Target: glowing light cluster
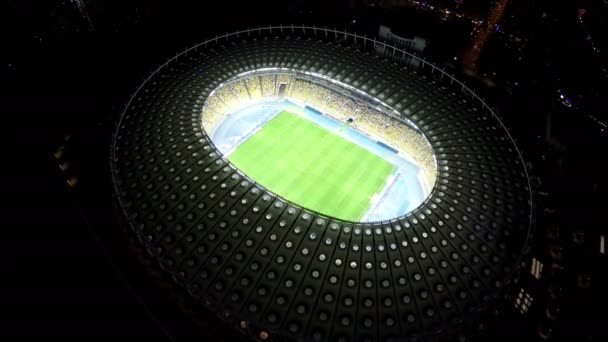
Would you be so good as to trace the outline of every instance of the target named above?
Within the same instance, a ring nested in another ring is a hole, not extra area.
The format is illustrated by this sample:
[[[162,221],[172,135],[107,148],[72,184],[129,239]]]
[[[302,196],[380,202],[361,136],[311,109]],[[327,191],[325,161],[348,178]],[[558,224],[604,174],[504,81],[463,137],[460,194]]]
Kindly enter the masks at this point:
[[[468,68],[474,71],[477,71],[477,64],[482,50],[491,36],[493,32],[499,30],[499,23],[507,6],[508,0],[502,0],[496,4],[491,11],[490,17],[485,26],[479,33],[473,41],[471,48],[467,52],[463,60],[463,64]]]

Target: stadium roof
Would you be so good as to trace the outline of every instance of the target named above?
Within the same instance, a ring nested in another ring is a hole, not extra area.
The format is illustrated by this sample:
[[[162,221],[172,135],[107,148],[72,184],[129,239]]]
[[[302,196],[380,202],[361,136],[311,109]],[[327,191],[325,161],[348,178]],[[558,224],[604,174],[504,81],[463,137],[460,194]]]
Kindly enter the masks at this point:
[[[120,205],[137,236],[163,268],[197,300],[246,334],[259,339],[274,339],[390,341],[406,339],[417,340],[433,335],[441,337],[468,336],[484,326],[485,319],[498,313],[517,280],[522,256],[527,252],[532,231],[533,203],[524,162],[507,130],[486,104],[462,84],[427,63],[390,46],[352,34],[316,28],[291,26],[248,30],[219,37],[190,48],[162,65],[139,87],[121,116],[113,143],[111,161],[113,177]],[[219,84],[242,72],[271,67],[286,67],[325,75],[367,92],[396,109],[424,132],[435,150],[438,166],[437,182],[430,196],[420,207],[404,217],[377,223],[352,223],[318,215],[265,191],[227,161],[215,148],[199,122],[204,100]]]

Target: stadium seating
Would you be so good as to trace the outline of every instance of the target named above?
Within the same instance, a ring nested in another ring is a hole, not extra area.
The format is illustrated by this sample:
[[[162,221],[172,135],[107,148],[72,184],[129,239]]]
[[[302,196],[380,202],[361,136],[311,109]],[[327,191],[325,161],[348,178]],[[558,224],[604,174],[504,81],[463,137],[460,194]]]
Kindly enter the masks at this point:
[[[426,139],[422,134],[401,121],[396,117],[380,112],[372,104],[359,100],[355,100],[325,86],[296,77],[292,74],[278,74],[274,72],[249,77],[228,83],[216,90],[213,95],[208,98],[207,103],[203,111],[203,126],[208,132],[212,132],[221,121],[224,115],[257,101],[275,99],[278,94],[278,84],[285,83],[289,86],[285,97],[298,100],[319,110],[325,114],[341,122],[353,119],[352,127],[366,134],[374,136],[403,152],[416,161],[423,170],[429,184],[434,184],[436,177],[436,166],[432,148]],[[429,103],[429,95],[413,97],[412,104],[406,109],[421,115],[433,109]],[[250,94],[262,94],[251,98]]]

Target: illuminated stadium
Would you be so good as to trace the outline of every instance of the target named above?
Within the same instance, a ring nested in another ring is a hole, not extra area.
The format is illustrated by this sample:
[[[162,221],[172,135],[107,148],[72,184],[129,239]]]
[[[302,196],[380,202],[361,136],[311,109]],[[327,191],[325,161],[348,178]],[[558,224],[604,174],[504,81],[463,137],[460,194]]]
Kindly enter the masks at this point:
[[[111,149],[112,174],[120,207],[136,236],[166,272],[200,304],[244,334],[258,340],[367,341],[444,340],[472,337],[500,317],[502,307],[513,299],[524,255],[529,252],[534,218],[532,196],[525,164],[507,129],[490,107],[465,85],[428,62],[384,43],[342,31],[300,26],[277,26],[236,32],[205,41],[178,54],[155,70],[138,88],[120,118]]]
[[[242,171],[269,190],[308,209],[330,216],[352,221],[378,221],[404,215],[421,204],[429,193],[436,179],[436,167],[431,145],[415,125],[379,100],[323,75],[284,68],[267,68],[241,73],[215,89],[207,99],[202,114],[203,128],[219,151]]]

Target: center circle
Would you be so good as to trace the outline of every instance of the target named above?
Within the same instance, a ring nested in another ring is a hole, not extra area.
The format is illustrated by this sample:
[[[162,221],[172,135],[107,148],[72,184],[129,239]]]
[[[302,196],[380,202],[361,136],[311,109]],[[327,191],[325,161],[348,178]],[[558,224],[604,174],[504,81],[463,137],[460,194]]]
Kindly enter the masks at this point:
[[[365,84],[358,89],[324,75],[285,68],[265,68],[241,73],[218,85],[206,99],[201,114],[201,125],[219,152],[238,169],[263,188],[295,204],[323,215],[353,222],[376,222],[403,216],[420,206],[430,195],[437,179],[437,164],[433,148],[420,127],[380,99],[385,95],[371,96]]]

